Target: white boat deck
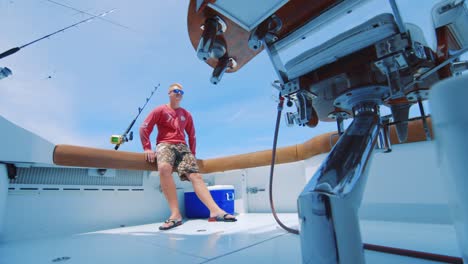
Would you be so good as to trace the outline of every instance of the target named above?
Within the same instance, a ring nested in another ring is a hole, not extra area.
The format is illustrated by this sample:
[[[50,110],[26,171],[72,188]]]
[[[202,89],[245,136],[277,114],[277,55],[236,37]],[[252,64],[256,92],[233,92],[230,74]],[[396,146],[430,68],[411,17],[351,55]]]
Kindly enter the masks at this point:
[[[126,227],[74,235],[33,240],[15,241],[0,244],[0,264],[25,263],[114,263],[227,263],[301,263],[300,236],[287,233],[277,225],[271,214],[240,214],[236,223],[216,223],[208,222],[204,219],[186,220],[183,225],[168,231],[159,231],[158,226],[162,223],[154,223],[145,225]],[[445,225],[402,223],[377,221],[361,221],[361,230],[364,242],[374,244],[460,257],[453,226]],[[368,263],[437,263],[430,261],[375,252],[366,250],[365,256]],[[298,228],[297,214],[279,214],[280,218],[287,226]]]

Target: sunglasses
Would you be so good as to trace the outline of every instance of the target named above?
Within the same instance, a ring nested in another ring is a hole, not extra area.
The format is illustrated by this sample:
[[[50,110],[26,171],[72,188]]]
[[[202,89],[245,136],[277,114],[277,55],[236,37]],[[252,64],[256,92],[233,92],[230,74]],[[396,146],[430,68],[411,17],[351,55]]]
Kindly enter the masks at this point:
[[[183,95],[184,93],[184,91],[179,89],[175,89],[171,91],[174,92],[172,93]]]

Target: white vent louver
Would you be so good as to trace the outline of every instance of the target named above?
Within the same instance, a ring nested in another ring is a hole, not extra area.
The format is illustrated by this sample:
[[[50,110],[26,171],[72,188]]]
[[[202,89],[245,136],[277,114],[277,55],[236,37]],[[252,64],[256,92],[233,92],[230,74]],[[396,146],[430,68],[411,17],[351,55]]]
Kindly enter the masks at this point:
[[[17,178],[10,180],[10,184],[31,184],[54,185],[85,185],[118,186],[143,186],[143,171],[123,170],[116,170],[115,177],[103,177],[89,176],[88,169],[74,168],[41,168],[33,167],[31,168],[18,168],[17,174]]]

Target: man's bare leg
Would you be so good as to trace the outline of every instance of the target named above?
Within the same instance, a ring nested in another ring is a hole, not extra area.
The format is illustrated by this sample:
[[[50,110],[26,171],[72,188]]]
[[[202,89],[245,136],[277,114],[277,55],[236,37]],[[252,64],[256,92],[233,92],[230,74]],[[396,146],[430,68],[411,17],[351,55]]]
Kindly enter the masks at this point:
[[[180,220],[182,217],[180,213],[177,196],[176,187],[172,174],[173,171],[172,166],[168,163],[162,163],[158,165],[158,169],[160,176],[160,182],[162,190],[165,196],[170,208],[171,214],[169,219],[173,219]],[[171,223],[168,223],[163,226],[171,225]]]
[[[219,207],[215,202],[212,197],[203,180],[202,176],[198,173],[191,173],[188,177],[192,184],[195,192],[200,200],[202,201],[209,210],[210,212],[210,217],[222,216],[227,213]],[[229,215],[225,217],[228,219],[232,218],[236,218],[234,216],[230,215]]]

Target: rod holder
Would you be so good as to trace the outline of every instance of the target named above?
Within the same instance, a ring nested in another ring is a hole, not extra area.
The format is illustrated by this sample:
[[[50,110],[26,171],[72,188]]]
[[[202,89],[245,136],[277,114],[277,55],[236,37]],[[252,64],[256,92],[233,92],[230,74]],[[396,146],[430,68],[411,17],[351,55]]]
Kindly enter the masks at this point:
[[[197,49],[197,56],[200,60],[205,61],[209,59],[214,57],[213,49],[216,45],[215,44],[217,35],[221,34],[226,31],[227,27],[224,21],[220,18],[216,16],[212,18],[208,18],[202,26],[203,33],[202,33]]]
[[[263,46],[265,41],[268,43],[276,41],[278,38],[274,35],[282,28],[282,21],[276,15],[272,15],[269,19],[266,20],[254,29],[251,33],[248,40],[248,46],[251,50],[256,51],[260,50]]]
[[[232,58],[222,58],[218,60],[218,64],[217,65],[214,69],[212,75],[212,77],[210,79],[211,83],[215,84],[215,85],[219,83],[224,73],[227,69],[232,69],[236,67],[237,65],[236,61]]]

